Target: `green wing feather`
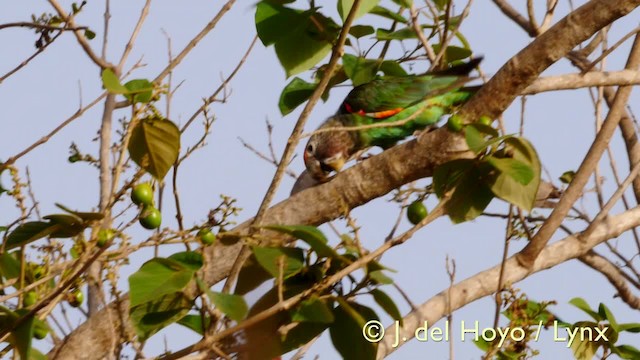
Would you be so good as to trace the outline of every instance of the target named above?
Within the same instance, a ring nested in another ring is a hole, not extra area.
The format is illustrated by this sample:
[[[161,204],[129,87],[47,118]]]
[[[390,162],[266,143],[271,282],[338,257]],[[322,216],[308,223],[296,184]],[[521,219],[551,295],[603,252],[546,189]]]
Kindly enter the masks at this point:
[[[354,114],[348,115],[349,126],[355,126],[377,124],[388,124],[391,126],[385,127],[376,127],[360,130],[358,131],[359,147],[364,148],[372,146],[379,146],[385,148],[391,147],[396,143],[410,136],[417,130],[423,129],[434,124],[444,115],[452,112],[455,107],[463,103],[477,91],[478,87],[469,87],[438,95],[423,102],[408,107],[402,111],[394,115],[384,119],[380,119]],[[410,121],[405,120],[412,116]]]
[[[466,63],[443,70],[422,75],[415,75],[399,77],[387,77],[379,78],[356,87],[348,94],[340,108],[339,113],[361,112],[372,113],[401,108],[405,109],[422,101],[432,94],[436,96],[450,90],[454,90],[470,80],[467,76],[472,69],[480,62],[482,58],[477,58]],[[347,110],[348,105],[351,111]]]

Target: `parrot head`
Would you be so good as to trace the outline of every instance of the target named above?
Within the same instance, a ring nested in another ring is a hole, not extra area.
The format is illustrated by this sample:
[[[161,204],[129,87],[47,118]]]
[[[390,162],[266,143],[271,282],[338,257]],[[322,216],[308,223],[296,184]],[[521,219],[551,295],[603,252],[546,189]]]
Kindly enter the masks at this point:
[[[346,131],[335,130],[331,131],[317,132],[311,136],[305,148],[304,155],[304,160],[308,173],[315,179],[321,181],[326,181],[329,177],[330,173],[340,171],[344,165],[354,153],[356,149],[356,144],[354,139],[355,133]],[[346,126],[343,118],[350,115],[337,115],[328,119],[318,130]]]

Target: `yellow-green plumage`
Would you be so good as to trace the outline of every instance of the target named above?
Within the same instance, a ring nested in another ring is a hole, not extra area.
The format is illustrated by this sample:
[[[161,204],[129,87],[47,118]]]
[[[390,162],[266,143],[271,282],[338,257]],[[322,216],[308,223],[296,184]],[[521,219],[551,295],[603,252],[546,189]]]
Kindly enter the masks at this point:
[[[435,124],[443,115],[452,113],[457,107],[465,102],[477,91],[478,87],[462,87],[470,79],[468,75],[482,59],[477,57],[467,63],[444,70],[420,75],[380,78],[356,87],[350,92],[340,106],[337,114],[326,120],[318,129],[323,129],[362,126],[366,128],[347,131],[336,130],[316,133],[310,139],[305,150],[304,158],[307,171],[316,179],[321,180],[326,179],[331,171],[338,171],[355,153],[372,146],[389,147],[420,130]]]

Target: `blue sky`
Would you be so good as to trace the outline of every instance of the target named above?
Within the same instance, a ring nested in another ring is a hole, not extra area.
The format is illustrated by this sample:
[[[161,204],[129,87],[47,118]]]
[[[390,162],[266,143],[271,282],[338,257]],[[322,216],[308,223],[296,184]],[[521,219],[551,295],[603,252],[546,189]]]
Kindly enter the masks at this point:
[[[207,147],[198,151],[181,167],[179,185],[186,226],[201,223],[223,193],[236,198],[243,211],[237,220],[241,222],[254,215],[276,169],[243,147],[238,137],[267,153],[266,118],[274,125],[274,144],[277,155],[281,153],[300,110],[282,118],[277,107],[280,91],[288,82],[273,50],[258,43],[243,68],[230,85],[231,92],[227,102],[213,104],[210,111],[216,118]],[[99,70],[84,54],[73,37],[66,34],[24,69],[0,84],[0,160],[19,152],[75,112],[80,101],[85,105],[101,93]],[[416,303],[421,303],[448,286],[444,263],[447,254],[457,262],[457,279],[461,280],[498,263],[502,255],[505,222],[483,217],[465,224],[454,225],[445,217],[415,234],[415,239],[386,253],[382,262],[398,272],[391,275]],[[83,163],[70,164],[67,160],[69,143],[75,142],[82,151],[96,155],[98,144],[95,140],[102,110],[100,104],[17,163],[22,175],[27,166],[43,213],[56,212],[53,203],[60,202],[73,208],[88,210],[97,206],[98,198],[97,170]],[[255,35],[253,2],[238,2],[232,9],[173,73],[173,85],[183,82],[173,97],[170,119],[182,125],[220,83],[221,77],[229,74]],[[577,168],[594,135],[593,109],[586,89],[537,95],[527,98],[525,134],[533,142],[545,167],[555,182],[564,171]],[[151,11],[127,64],[129,69],[139,58],[146,65],[134,72],[130,78],[154,78],[167,64],[167,42],[163,30],[170,35],[175,55],[219,9],[220,2],[205,1],[173,2],[153,2]],[[620,321],[637,321],[638,315],[613,296],[616,292],[603,277],[575,260],[530,277],[516,286],[536,300],[556,300],[559,304],[551,309],[568,322],[586,319],[584,315],[566,302],[579,295],[594,306],[606,301]],[[462,30],[477,55],[484,55],[483,71],[490,76],[507,60],[530,42],[526,34],[504,16],[488,1],[476,1]],[[372,249],[380,245],[395,221],[399,207],[385,196],[351,212],[362,227],[361,235],[365,245]],[[108,58],[117,61],[136,21],[143,2],[112,1]],[[0,75],[11,69],[34,51],[35,35],[27,29],[12,28],[0,31],[0,40],[5,50],[0,57]],[[46,2],[14,2],[0,6],[0,23],[28,20],[32,14],[52,11]],[[145,345],[147,355],[162,353],[165,341],[175,350],[195,339],[189,331],[174,326],[157,335]],[[495,305],[490,297],[469,305],[454,314],[454,323],[479,320],[483,326],[492,326]],[[390,359],[410,359],[425,354],[430,358],[446,358],[448,343],[419,343],[415,341],[400,348]],[[98,33],[92,44],[98,52],[101,46],[103,6],[91,1],[76,21]],[[307,125],[310,131],[334,112],[348,88],[333,90],[329,102],[317,105]],[[570,352],[564,345],[551,341],[552,335],[547,333],[536,346],[546,358],[570,357]],[[457,359],[477,359],[481,354],[470,341],[454,343]],[[611,28],[612,39],[617,39],[637,25],[637,11]],[[11,222],[18,214],[11,200],[4,196],[0,200],[0,224]],[[516,132],[520,121],[520,102],[516,101],[503,116],[509,131]],[[308,353],[328,359],[337,357],[326,335]],[[126,276],[152,255],[144,250],[131,259],[131,266],[123,269],[121,283],[126,286]],[[619,169],[626,169],[627,158],[617,137],[612,145]],[[626,44],[606,62],[609,69],[623,68]],[[203,126],[196,124],[183,137],[183,149],[198,140]],[[545,75],[576,72],[565,59],[546,71]],[[294,180],[286,176],[273,203],[286,199]],[[590,193],[581,204],[592,216],[596,213],[595,197]],[[164,211],[164,226],[175,226],[171,201]],[[300,146],[290,168],[300,174],[303,168]],[[149,233],[135,226],[131,233],[134,242],[145,240]],[[333,1],[317,1],[338,22]],[[388,288],[404,314],[409,308],[394,289]],[[614,191],[612,175],[605,170],[605,190],[608,195]],[[357,22],[385,24],[384,20],[366,15]],[[489,210],[505,212],[506,205],[495,199]],[[125,108],[115,113],[118,119],[130,115]],[[561,1],[559,14],[566,14],[567,2]],[[639,99],[635,91],[629,104],[637,104]],[[523,240],[511,247],[513,252],[525,244]],[[414,70],[419,73],[426,64],[415,64]],[[5,187],[10,182],[5,173],[1,179]],[[630,236],[622,235],[619,242],[629,242]],[[427,204],[430,209],[436,204],[432,198]],[[602,169],[608,169],[608,162],[602,161]],[[401,230],[410,227],[404,219]],[[165,254],[178,251],[167,247]],[[391,321],[378,310],[387,324]],[[300,75],[308,79],[311,73]]]

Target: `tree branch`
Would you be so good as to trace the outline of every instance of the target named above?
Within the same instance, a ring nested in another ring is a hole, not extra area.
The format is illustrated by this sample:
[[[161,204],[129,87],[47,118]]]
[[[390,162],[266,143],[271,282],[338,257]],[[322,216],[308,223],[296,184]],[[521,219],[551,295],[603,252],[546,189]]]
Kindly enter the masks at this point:
[[[272,207],[265,213],[264,224],[301,224],[318,225],[341,216],[345,210],[360,206],[414,180],[431,175],[435,166],[444,162],[469,155],[463,138],[444,129],[422,133],[418,138],[391,148],[340,173],[330,182],[305,190]],[[640,0],[599,0],[591,1],[553,26],[507,63],[461,110],[473,119],[485,114],[493,115],[502,113],[519,94],[547,67],[603,27],[630,12],[640,4]],[[62,358],[80,358],[89,354],[96,357],[108,350],[102,337],[111,325],[107,321],[110,312],[116,318],[115,305],[111,305],[79,327],[65,339],[65,343],[55,348],[52,352]],[[241,247],[240,243],[225,245],[233,242],[233,236],[229,234],[221,237],[219,245],[207,248],[208,265],[204,272],[206,284],[215,284],[226,277]],[[251,219],[233,229],[233,235],[238,236],[246,232]],[[128,301],[124,298],[118,305],[127,313]],[[527,272],[516,266],[518,273]],[[116,326],[129,327],[128,323]],[[495,291],[495,284],[490,290]]]
[[[640,225],[640,206],[620,214],[609,218],[598,225],[588,238],[580,238],[580,236],[569,236],[544,248],[535,262],[530,271],[520,266],[515,255],[506,260],[504,284],[513,284],[526,278],[533,273],[548,269],[567,261],[581,256],[597,245],[609,239],[614,238],[627,231]],[[447,307],[450,302],[451,310],[456,310],[474,301],[494,293],[498,285],[498,281],[501,265],[499,264],[462,281],[451,288],[447,288],[422,304],[415,310],[403,317],[403,326],[400,330],[400,338],[405,337],[411,339],[416,328],[424,325],[424,321],[434,323],[448,314]],[[378,359],[383,358],[397,349],[392,347],[394,336],[386,336],[378,347]],[[393,334],[395,330],[394,326],[387,328],[387,332]]]
[[[49,0],[49,2],[54,8],[58,14],[68,26],[68,27],[77,29],[73,31],[75,35],[78,42],[85,52],[93,62],[103,69],[108,68],[114,68],[114,66],[98,56],[93,50],[85,37],[81,32],[75,23],[72,16],[69,16],[64,10],[57,0]]]
[[[609,261],[609,260],[592,250],[579,258],[581,262],[604,275],[608,280],[616,289],[620,298],[632,308],[640,310],[640,298],[635,296],[629,287],[625,278],[625,274],[616,266]]]
[[[534,237],[519,254],[518,258],[524,266],[530,267],[564,219],[575,202],[582,193],[583,189],[607,146],[625,111],[625,107],[632,88],[628,86],[623,86],[618,89],[613,103],[602,126],[577,171],[575,176],[547,220],[543,224]],[[640,60],[640,36],[637,36],[629,58],[629,63],[634,64]],[[575,11],[586,8],[588,4]],[[539,38],[553,31],[550,30]]]
[[[521,95],[531,95],[543,92],[561,90],[580,89],[578,88],[605,86],[627,86],[640,84],[640,71],[634,70],[624,70],[613,72],[590,72],[583,74],[569,74],[565,75],[540,78],[524,89]]]

